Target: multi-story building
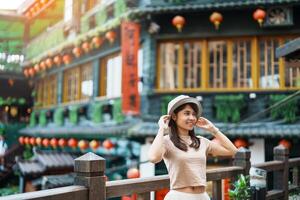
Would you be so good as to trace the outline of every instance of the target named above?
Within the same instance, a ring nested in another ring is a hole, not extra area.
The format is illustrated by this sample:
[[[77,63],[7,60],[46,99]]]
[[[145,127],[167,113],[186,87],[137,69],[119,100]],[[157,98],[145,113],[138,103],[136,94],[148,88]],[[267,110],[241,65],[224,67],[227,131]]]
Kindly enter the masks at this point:
[[[290,147],[291,155],[299,155],[294,147],[299,143],[300,130],[299,119],[299,108],[300,66],[287,66],[284,59],[275,57],[276,48],[300,35],[300,1],[295,0],[265,1],[248,0],[244,1],[230,0],[225,1],[211,0],[202,1],[194,0],[109,0],[105,1],[95,0],[43,0],[39,1],[28,1],[20,8],[19,13],[26,16],[24,42],[25,61],[23,65],[24,75],[34,82],[35,98],[29,126],[21,132],[25,137],[40,138],[76,138],[70,146],[76,146],[78,140],[83,140],[79,145],[82,150],[88,148],[86,140],[100,140],[109,148],[116,146],[109,152],[98,147],[97,152],[125,155],[145,160],[148,143],[156,134],[159,116],[166,113],[166,107],[169,100],[179,94],[187,94],[198,98],[204,108],[204,116],[211,120],[239,146],[247,146],[252,150],[253,162],[261,162],[271,159],[272,149],[280,142]],[[52,141],[53,146],[58,145],[56,140]],[[200,134],[207,134],[199,130],[195,131]],[[51,142],[46,140],[45,147]]]

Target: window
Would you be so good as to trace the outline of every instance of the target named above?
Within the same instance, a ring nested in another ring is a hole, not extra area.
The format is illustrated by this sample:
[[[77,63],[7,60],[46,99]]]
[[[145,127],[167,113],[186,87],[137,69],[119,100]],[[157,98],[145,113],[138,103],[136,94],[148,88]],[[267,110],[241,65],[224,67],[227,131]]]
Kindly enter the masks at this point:
[[[239,40],[233,42],[233,84],[234,88],[248,88],[253,86],[252,80],[251,77],[251,41],[249,40]]]
[[[275,58],[275,52],[276,48],[291,36],[285,37],[257,37],[229,38],[217,40],[209,40],[205,39],[180,41],[171,41],[161,42],[158,46],[158,51],[157,88],[160,90],[173,90],[190,89],[209,90],[220,89],[233,90],[237,89],[246,90],[250,88],[257,89],[264,89],[285,87],[299,87],[299,67],[285,67],[285,62],[281,59]]]
[[[184,68],[183,72],[184,80],[184,88],[198,88],[200,87],[201,67],[201,43],[199,42],[185,42],[184,45]]]
[[[173,42],[161,43],[159,49],[159,75],[158,84],[159,88],[164,89],[168,89],[189,88],[200,88],[201,68],[201,42],[188,41],[190,42]]]
[[[40,79],[37,83],[36,88],[37,92],[36,99],[37,106],[44,106],[55,105],[57,102],[57,77],[56,75],[52,75],[50,76],[43,78],[45,79]]]
[[[92,96],[93,94],[93,75],[92,64],[90,63],[86,63],[82,65],[65,71],[64,74],[64,90],[63,94],[64,94],[63,98],[63,102],[75,101],[77,100],[86,99]]]
[[[100,85],[100,96],[115,97],[119,97],[121,96],[121,92],[122,72],[122,62],[120,54],[110,56],[102,59],[101,61],[100,80],[101,78]]]
[[[259,41],[260,63],[260,87],[263,88],[278,88],[280,87],[279,68],[279,59],[275,57],[275,53],[276,49],[279,45],[279,43],[278,39],[262,39]]]
[[[227,42],[225,41],[210,41],[209,44],[209,69],[210,77],[209,84],[210,82],[210,87],[215,88],[226,88],[227,86]]]
[[[300,62],[296,60],[292,60],[292,61],[287,62],[287,65],[285,69],[285,86],[291,88],[296,87],[300,87]]]
[[[87,63],[81,67],[81,99],[85,99],[91,97],[93,94],[93,78],[92,67],[91,63]]]
[[[53,76],[50,76],[46,79],[48,87],[46,91],[48,91],[47,94],[48,92],[47,104],[50,105],[55,105],[57,102],[57,76],[55,75],[51,75]]]
[[[168,89],[173,89],[178,88],[179,82],[178,78],[179,58],[179,54],[180,44],[178,43],[165,43],[160,45],[160,52],[159,57],[160,55],[159,72],[160,76],[159,77],[159,88]]]
[[[80,67],[76,67],[68,70],[64,72],[64,93],[63,102],[67,102],[72,101],[79,100],[80,96],[79,97],[79,92],[80,84],[79,86],[80,72]]]

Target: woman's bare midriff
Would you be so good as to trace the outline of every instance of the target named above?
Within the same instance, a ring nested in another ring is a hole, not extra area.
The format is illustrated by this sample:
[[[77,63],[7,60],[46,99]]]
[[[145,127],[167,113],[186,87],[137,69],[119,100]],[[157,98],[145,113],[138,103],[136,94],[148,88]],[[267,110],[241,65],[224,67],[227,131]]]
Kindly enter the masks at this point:
[[[180,192],[191,193],[197,194],[202,193],[206,192],[205,191],[205,186],[188,186],[188,187],[173,189]]]

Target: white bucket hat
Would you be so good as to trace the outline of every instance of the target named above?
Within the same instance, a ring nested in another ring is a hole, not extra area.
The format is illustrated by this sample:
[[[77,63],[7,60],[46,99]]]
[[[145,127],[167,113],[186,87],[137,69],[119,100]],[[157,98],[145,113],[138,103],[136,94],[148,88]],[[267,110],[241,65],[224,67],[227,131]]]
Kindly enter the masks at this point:
[[[198,110],[196,111],[197,115],[197,117],[200,117],[202,113],[202,107],[199,101],[195,98],[185,95],[180,95],[173,99],[168,103],[168,115],[172,115],[175,109],[176,109],[182,105],[184,104],[191,103],[196,105]]]

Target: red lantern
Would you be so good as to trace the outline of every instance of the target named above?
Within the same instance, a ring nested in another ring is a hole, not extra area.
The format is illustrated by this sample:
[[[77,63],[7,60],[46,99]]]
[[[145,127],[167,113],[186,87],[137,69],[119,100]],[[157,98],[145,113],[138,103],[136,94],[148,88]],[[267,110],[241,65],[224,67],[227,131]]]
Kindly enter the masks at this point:
[[[54,148],[57,148],[58,144],[58,142],[56,138],[52,138],[50,141],[50,145]]]
[[[8,83],[10,86],[11,88],[14,84],[14,80],[10,78],[8,79]]]
[[[22,145],[24,145],[24,137],[22,136],[18,138],[19,143]]]
[[[179,15],[175,16],[172,20],[172,24],[177,28],[178,32],[181,32],[183,27],[185,24],[185,18]]]
[[[73,138],[72,138],[68,140],[68,146],[74,148],[78,147],[77,146],[77,140]]]
[[[266,16],[266,12],[262,9],[256,9],[253,14],[253,18],[257,21],[258,21],[259,25],[262,26],[262,24]]]
[[[113,43],[114,42],[116,37],[116,33],[113,31],[109,31],[105,34],[105,38],[109,40],[110,43]]]
[[[94,38],[93,36],[92,43],[96,48],[99,48],[102,44],[103,43],[103,39],[101,37],[97,36],[95,36]]]
[[[45,62],[46,62],[47,67],[50,69],[52,67],[53,63],[51,58],[47,58]]]
[[[39,72],[40,68],[39,64],[35,64],[34,66],[34,70],[37,72]]]
[[[30,70],[28,72],[30,76],[34,76],[35,75],[35,71],[33,67],[28,69]]]
[[[30,145],[30,138],[29,137],[25,137],[24,140],[24,144],[28,145],[29,143]]]
[[[53,60],[56,65],[60,65],[61,63],[61,57],[58,55],[54,57],[54,60]]]
[[[46,70],[46,64],[43,60],[40,64],[40,69],[42,70]]]
[[[213,12],[210,16],[210,20],[214,25],[216,30],[217,29],[218,29],[220,24],[223,20],[223,17],[221,13],[217,12]]]
[[[63,56],[63,61],[65,65],[66,63],[66,65],[71,63],[71,56],[67,54]]]
[[[88,148],[89,147],[89,143],[85,140],[80,140],[78,143],[78,145],[79,149],[84,150]]]
[[[84,44],[83,42],[81,46],[82,48],[86,53],[89,52],[90,48],[90,46],[88,42],[84,42]]]
[[[112,140],[107,139],[103,142],[102,146],[106,149],[109,150],[114,147],[114,144],[110,141]]]
[[[24,71],[23,72],[25,77],[28,77],[29,76],[28,69],[24,69]]]
[[[94,151],[100,147],[100,143],[98,141],[94,140],[93,139],[90,143],[90,148],[94,150]]]
[[[37,145],[36,144],[36,141],[34,137],[32,137],[29,139],[29,143],[33,146]]]
[[[67,141],[65,139],[61,138],[60,140],[59,138],[58,144],[61,148],[65,147],[67,145]]]
[[[42,141],[42,144],[44,147],[48,147],[50,144],[50,142],[48,138],[44,138]]]
[[[240,139],[236,139],[234,142],[234,145],[237,147],[235,148],[246,147],[249,145],[247,143],[244,139],[238,138]]]
[[[283,145],[285,148],[290,149],[292,145],[290,141],[285,139],[281,139],[283,140],[280,140],[279,145]]]
[[[128,170],[127,173],[127,178],[131,179],[134,178],[139,178],[140,177],[140,173],[138,169],[136,168],[132,168]]]
[[[42,144],[42,138],[38,137],[37,139],[36,137],[36,144],[39,146],[43,145]]]
[[[74,57],[78,57],[77,58],[81,56],[81,49],[78,47],[74,47],[76,48],[73,48],[72,53],[76,56]]]

